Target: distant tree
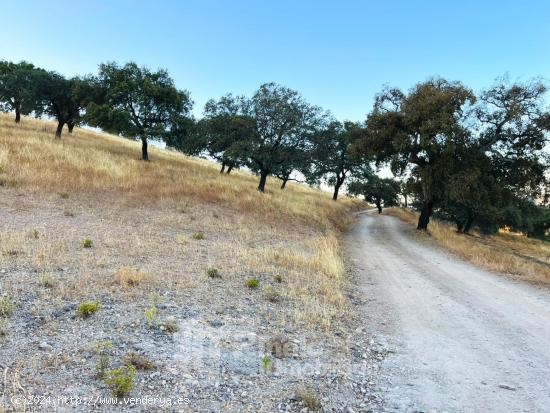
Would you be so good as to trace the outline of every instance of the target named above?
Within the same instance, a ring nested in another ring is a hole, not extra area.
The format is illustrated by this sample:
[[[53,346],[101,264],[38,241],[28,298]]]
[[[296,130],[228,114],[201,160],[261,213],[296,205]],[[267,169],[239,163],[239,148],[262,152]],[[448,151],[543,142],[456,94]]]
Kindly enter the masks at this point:
[[[352,152],[352,146],[362,133],[362,128],[360,124],[349,122],[342,123],[337,121],[333,121],[315,135],[314,139],[315,145],[313,153],[313,163],[309,175],[309,181],[324,178],[325,178],[328,184],[334,186],[333,196],[333,200],[337,200],[341,188],[345,181],[355,172],[362,173],[362,169],[366,167],[368,172],[370,172],[370,168],[364,158]]]
[[[92,125],[128,138],[142,140],[142,160],[149,160],[148,151],[148,139],[169,140],[173,142],[177,140],[176,135],[186,135],[191,124],[189,119],[192,102],[188,92],[177,89],[167,71],[161,70],[154,72],[144,67],[140,67],[132,62],[121,67],[114,63],[101,64],[95,83],[100,91],[93,102],[88,103],[86,119]]]
[[[44,73],[43,69],[36,68],[33,64],[24,61],[16,63],[5,61],[0,61],[0,109],[6,111],[15,111],[15,122],[19,124],[22,114],[27,115],[34,111],[39,107],[40,99],[38,87],[38,78]]]
[[[37,80],[41,102],[41,107],[35,111],[40,115],[45,114],[56,119],[58,123],[55,136],[58,140],[61,136],[64,125],[67,125],[71,134],[74,127],[82,122],[82,117],[85,104],[88,86],[88,81],[77,77],[68,79],[55,72],[44,72]]]
[[[393,172],[398,175],[402,175],[409,171],[419,185],[420,192],[417,197],[423,202],[417,228],[424,231],[427,227],[435,205],[443,201],[447,176],[446,171],[450,164],[456,160],[455,149],[464,145],[469,139],[468,131],[462,122],[465,117],[465,109],[469,103],[475,102],[475,97],[472,92],[460,83],[437,78],[419,84],[407,95],[397,89],[389,89],[377,96],[373,112],[368,116],[366,133],[358,146],[360,152],[374,151],[377,163],[389,162]]]
[[[205,116],[201,122],[202,126],[201,130],[205,148],[208,155],[222,164],[220,173],[226,172],[228,175],[233,168],[241,166],[244,162],[242,150],[248,140],[252,138],[255,132],[255,124],[254,119],[247,114],[249,102],[243,96],[235,96],[228,94],[217,101],[212,99],[206,103],[204,111]]]
[[[378,210],[378,214],[382,212],[382,205],[386,207],[398,205],[398,197],[401,189],[399,181],[389,178],[381,178],[371,172],[368,177],[360,179],[355,179],[350,182],[348,186],[348,193],[358,196],[362,195],[367,202],[375,204]]]
[[[259,191],[264,192],[267,178],[270,174],[277,173],[294,164],[296,158],[311,147],[311,139],[323,118],[320,108],[308,104],[297,92],[273,83],[269,83],[261,86],[250,101],[248,116],[255,121],[255,132],[247,142],[242,144],[240,150],[247,162],[247,166],[260,176],[258,187]]]

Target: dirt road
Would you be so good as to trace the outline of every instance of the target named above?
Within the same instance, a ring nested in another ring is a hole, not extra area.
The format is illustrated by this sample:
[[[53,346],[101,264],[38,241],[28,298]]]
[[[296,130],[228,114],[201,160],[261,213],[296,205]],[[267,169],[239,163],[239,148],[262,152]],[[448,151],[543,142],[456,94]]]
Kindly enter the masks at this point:
[[[420,239],[413,228],[394,217],[363,214],[347,240],[351,257],[360,272],[362,287],[367,298],[364,321],[374,329],[373,334],[391,350],[383,364],[379,385],[391,411],[484,412],[550,412],[550,291],[519,283],[477,268],[456,258]]]

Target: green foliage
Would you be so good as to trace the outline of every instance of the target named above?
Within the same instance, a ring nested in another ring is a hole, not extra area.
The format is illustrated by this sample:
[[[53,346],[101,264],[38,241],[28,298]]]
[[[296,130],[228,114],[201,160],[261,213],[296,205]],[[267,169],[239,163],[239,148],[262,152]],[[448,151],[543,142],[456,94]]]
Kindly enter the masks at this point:
[[[193,239],[198,240],[203,240],[205,237],[204,233],[201,231],[197,231],[199,232],[195,232],[192,236]]]
[[[253,289],[257,288],[259,285],[259,281],[257,278],[253,277],[248,279],[245,282],[245,284],[248,288]]]
[[[93,245],[93,241],[90,239],[84,239],[82,243],[83,248],[91,248]]]
[[[142,159],[148,160],[147,139],[166,140],[168,136],[171,141],[187,134],[190,123],[190,111],[192,107],[192,101],[188,92],[177,89],[172,79],[166,70],[152,71],[145,67],[139,67],[136,63],[131,62],[121,67],[114,63],[107,63],[99,65],[99,75],[93,80],[98,91],[92,102],[87,105],[87,120],[90,124],[132,139],[142,139]]]
[[[272,370],[273,366],[273,363],[270,356],[268,355],[264,355],[260,360],[262,368],[267,371]]]
[[[76,311],[79,316],[83,318],[87,318],[95,313],[96,313],[100,306],[100,301],[85,301],[87,302],[80,303],[77,307]]]
[[[104,383],[110,387],[115,397],[123,397],[129,394],[130,390],[133,388],[136,369],[133,365],[129,365],[106,371],[104,375]]]
[[[20,115],[27,115],[40,108],[41,99],[40,90],[40,79],[45,73],[44,69],[36,68],[33,64],[23,61],[16,63],[1,60],[0,63],[0,110],[7,111],[14,111],[16,114],[16,123],[20,120]]]
[[[150,328],[154,326],[156,324],[156,320],[158,315],[158,309],[156,306],[152,306],[144,310],[144,316],[148,325]]]
[[[110,350],[112,347],[112,342],[109,340],[97,340],[94,347],[95,352],[98,357],[98,360],[96,366],[96,372],[98,377],[104,377],[105,373],[110,365]]]
[[[221,274],[219,273],[218,269],[214,268],[208,268],[206,272],[207,276],[210,278],[221,278]]]
[[[277,283],[282,283],[283,281],[283,277],[280,275],[278,274],[274,276],[274,281]]]
[[[400,183],[390,178],[380,178],[376,175],[371,173],[358,179],[356,177],[348,186],[348,193],[355,195],[363,195],[366,201],[375,204],[377,207],[379,212],[382,212],[382,204],[386,207],[398,205],[398,196],[401,191]]]

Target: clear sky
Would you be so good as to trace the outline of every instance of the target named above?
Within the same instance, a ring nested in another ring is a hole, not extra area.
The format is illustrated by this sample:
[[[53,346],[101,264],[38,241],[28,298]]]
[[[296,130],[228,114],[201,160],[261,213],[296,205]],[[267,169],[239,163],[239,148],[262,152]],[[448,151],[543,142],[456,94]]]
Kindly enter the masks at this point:
[[[455,0],[335,1],[293,0],[254,1],[174,0],[48,0],[0,1],[0,58],[16,61],[24,59],[43,67],[69,75],[93,73],[101,61],[115,61],[122,63],[132,60],[155,69],[160,67],[168,69],[179,88],[190,90],[195,104],[195,114],[200,115],[206,99],[230,92],[249,95],[263,82],[274,81],[298,90],[311,102],[330,110],[340,119],[363,120],[371,108],[374,94],[386,83],[408,89],[417,82],[436,75],[462,81],[476,90],[492,84],[494,79],[506,73],[513,79],[527,79],[534,76],[550,77],[550,0],[544,0]]]

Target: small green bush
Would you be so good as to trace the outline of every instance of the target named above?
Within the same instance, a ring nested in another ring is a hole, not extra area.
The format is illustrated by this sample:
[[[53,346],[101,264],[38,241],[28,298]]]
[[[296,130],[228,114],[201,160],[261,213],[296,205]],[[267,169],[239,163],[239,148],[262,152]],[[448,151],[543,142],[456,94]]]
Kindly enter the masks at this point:
[[[95,344],[95,351],[98,356],[98,361],[96,367],[97,377],[104,377],[105,373],[110,365],[110,358],[109,351],[112,346],[112,342],[109,340],[98,340]]]
[[[261,359],[261,365],[264,370],[272,370],[273,364],[271,359],[268,355],[264,355]]]
[[[203,232],[201,231],[197,231],[199,232],[195,232],[192,236],[193,239],[198,240],[203,240],[205,236]]]
[[[278,283],[282,283],[283,279],[284,278],[280,275],[275,275],[274,278],[275,282]]]
[[[86,318],[96,313],[99,308],[100,304],[100,301],[87,301],[78,305],[77,310],[76,309],[77,314],[83,318]]]
[[[0,317],[5,318],[6,318],[10,317],[13,313],[15,306],[12,300],[8,297],[1,297],[0,300]]]
[[[34,229],[32,232],[32,235],[34,239],[38,239],[40,236],[40,234],[38,230]]]
[[[207,276],[211,278],[221,278],[221,276],[219,272],[216,268],[208,268],[206,272]]]
[[[257,288],[259,285],[259,281],[257,278],[253,277],[246,280],[245,284],[248,288],[253,289]]]
[[[110,387],[115,397],[123,397],[128,395],[133,386],[134,376],[135,378],[136,369],[133,365],[129,365],[114,369],[105,372],[104,380],[105,384]]]
[[[158,314],[158,309],[156,306],[152,306],[144,310],[144,316],[149,327],[153,327],[156,323],[156,319]]]
[[[91,248],[93,245],[93,241],[90,239],[84,239],[82,243],[82,246],[85,248]]]

